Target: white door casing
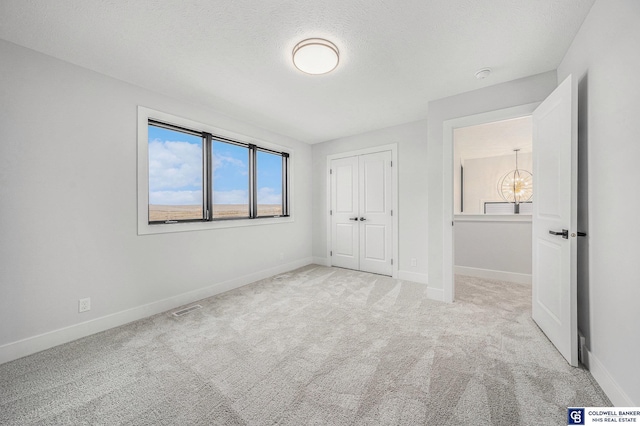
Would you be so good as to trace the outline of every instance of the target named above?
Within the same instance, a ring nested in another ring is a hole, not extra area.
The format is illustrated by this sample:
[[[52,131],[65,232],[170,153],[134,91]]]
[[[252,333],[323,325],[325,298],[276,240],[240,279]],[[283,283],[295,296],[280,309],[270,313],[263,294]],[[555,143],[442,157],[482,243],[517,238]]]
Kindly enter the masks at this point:
[[[570,76],[533,112],[533,165],[534,187],[533,220],[532,315],[534,320],[571,366],[578,366],[577,304],[577,120],[575,92],[572,88],[572,81]]]
[[[330,172],[331,210],[331,265],[392,276],[394,269],[392,263],[394,237],[392,216],[393,198],[392,174],[391,169],[392,151],[385,151],[331,160]]]

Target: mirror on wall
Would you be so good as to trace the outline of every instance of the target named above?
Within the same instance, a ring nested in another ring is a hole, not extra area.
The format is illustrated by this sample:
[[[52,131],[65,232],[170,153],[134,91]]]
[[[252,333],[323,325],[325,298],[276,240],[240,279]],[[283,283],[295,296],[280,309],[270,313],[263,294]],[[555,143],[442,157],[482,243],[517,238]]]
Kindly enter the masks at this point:
[[[533,177],[529,174],[532,170],[532,120],[531,115],[517,118],[454,129],[453,139],[454,151],[453,155],[454,197],[454,214],[492,215],[505,214],[532,214],[532,199]]]

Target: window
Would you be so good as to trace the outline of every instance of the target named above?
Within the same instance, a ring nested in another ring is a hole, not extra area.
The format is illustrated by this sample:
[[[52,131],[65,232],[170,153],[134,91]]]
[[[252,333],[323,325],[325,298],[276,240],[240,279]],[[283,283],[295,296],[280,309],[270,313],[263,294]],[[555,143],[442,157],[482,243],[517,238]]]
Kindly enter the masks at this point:
[[[249,169],[249,148],[220,141],[214,140],[212,144],[212,150],[213,176],[212,180],[213,200],[213,219],[250,218],[250,209],[249,194],[250,190]]]
[[[263,151],[258,149],[257,154],[257,216],[274,216],[283,215],[283,189],[284,185],[283,176],[284,164],[286,157]]]
[[[147,120],[148,149],[148,225],[188,222],[209,222],[233,219],[249,219],[281,217],[288,217],[288,172],[289,154],[213,135],[207,132],[182,127],[151,119]]]
[[[185,220],[200,220],[204,219],[203,204],[203,187],[202,183],[203,169],[202,153],[203,141],[202,137],[194,134],[174,130],[153,125],[149,125],[148,133],[149,143],[149,222],[161,222]]]

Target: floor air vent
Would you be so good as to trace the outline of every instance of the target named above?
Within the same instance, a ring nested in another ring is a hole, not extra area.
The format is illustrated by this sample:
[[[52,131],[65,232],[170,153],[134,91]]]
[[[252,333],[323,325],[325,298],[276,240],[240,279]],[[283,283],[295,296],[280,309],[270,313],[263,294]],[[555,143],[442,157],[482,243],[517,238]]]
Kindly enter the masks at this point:
[[[202,306],[200,305],[194,305],[177,311],[172,313],[174,316],[179,317],[187,314],[198,309],[202,308]]]

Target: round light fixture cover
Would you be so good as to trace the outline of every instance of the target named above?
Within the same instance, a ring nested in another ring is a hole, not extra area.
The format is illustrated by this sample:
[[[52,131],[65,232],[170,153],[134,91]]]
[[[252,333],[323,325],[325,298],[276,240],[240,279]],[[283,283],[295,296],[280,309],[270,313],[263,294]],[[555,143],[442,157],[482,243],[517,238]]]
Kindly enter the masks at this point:
[[[335,69],[339,61],[339,52],[337,47],[332,43],[326,40],[317,38],[303,40],[294,47],[292,54],[294,65],[301,71],[308,74],[318,75],[327,73]]]
[[[491,74],[491,68],[484,68],[479,70],[475,73],[475,77],[478,79],[483,79],[487,77]]]

